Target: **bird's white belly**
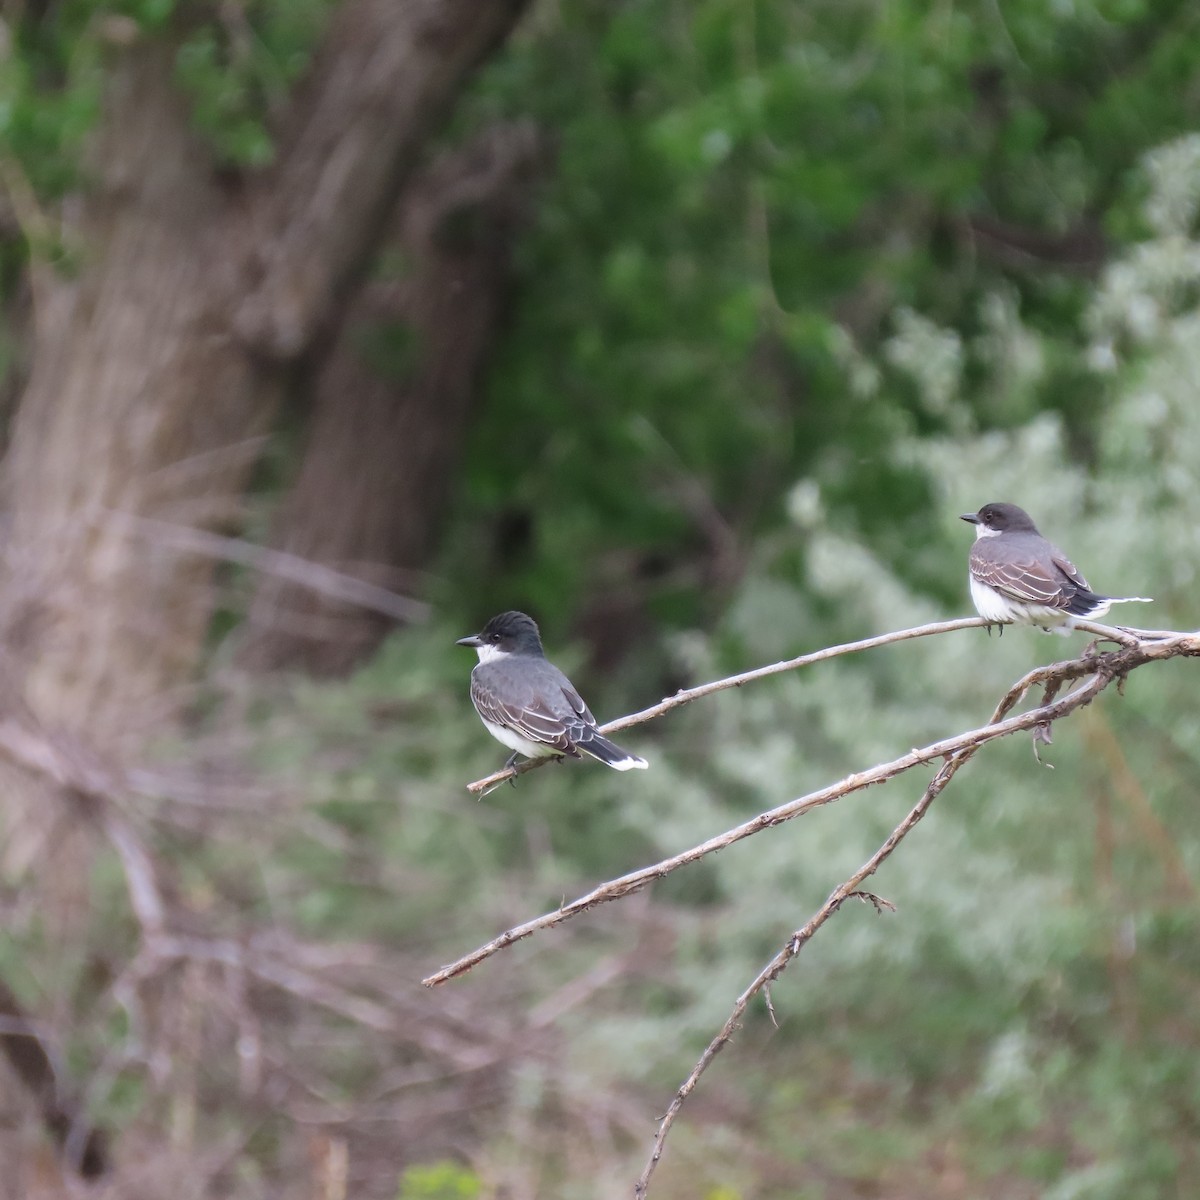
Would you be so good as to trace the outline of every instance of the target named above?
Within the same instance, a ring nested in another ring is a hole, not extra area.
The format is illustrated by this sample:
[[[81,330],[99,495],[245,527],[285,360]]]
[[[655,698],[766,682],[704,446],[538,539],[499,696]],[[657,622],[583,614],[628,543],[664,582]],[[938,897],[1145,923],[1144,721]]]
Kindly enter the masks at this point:
[[[999,623],[1017,623],[1034,625],[1066,634],[1073,623],[1069,614],[1060,609],[1038,605],[1016,604],[991,587],[970,576],[969,583],[972,600],[980,616],[989,621]]]
[[[484,719],[483,723],[490,734],[508,748],[528,757],[537,758],[559,755],[561,752],[546,744],[531,741],[509,728]]]

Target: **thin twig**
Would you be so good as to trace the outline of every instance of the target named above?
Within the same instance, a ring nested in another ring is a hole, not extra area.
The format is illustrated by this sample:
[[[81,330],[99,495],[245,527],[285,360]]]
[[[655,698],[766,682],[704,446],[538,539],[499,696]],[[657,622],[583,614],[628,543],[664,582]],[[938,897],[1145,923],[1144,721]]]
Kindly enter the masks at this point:
[[[826,648],[681,691],[644,710],[610,721],[600,727],[602,733],[609,734],[652,720],[700,698],[754,681],[838,657],[918,638],[969,629],[989,627],[990,623],[979,617],[968,617],[918,626]],[[506,768],[469,784],[466,789],[473,794],[487,792],[499,784],[554,760],[548,757],[523,761],[512,768]],[[1131,631],[1087,621],[1076,621],[1074,627],[1093,636],[1127,646],[1138,645],[1139,639]],[[1153,637],[1180,636],[1154,631]]]
[[[605,883],[567,904],[512,928],[423,980],[426,986],[437,986],[468,970],[504,948],[543,929],[550,928],[596,906],[627,896],[676,870],[754,834],[877,783],[882,783],[916,766],[1051,720],[1067,712],[1074,693],[1047,709],[1037,708],[996,724],[990,724],[910,752],[868,770],[847,776],[838,782],[777,807],[667,859]],[[1019,689],[1030,685],[1023,680]]]
[[[844,655],[917,638],[965,629],[986,627],[987,623],[979,616],[929,624],[826,648],[691,688],[682,690],[652,706],[638,712],[615,719],[600,727],[602,733],[608,734],[649,721],[700,698],[764,678]],[[507,768],[469,784],[467,790],[472,793],[486,792],[499,783],[549,762],[549,758],[522,761],[516,768]]]
[[[171,960],[217,963],[242,970],[279,989],[379,1033],[395,1034],[398,1018],[392,1009],[278,960],[260,947],[248,948],[231,939],[173,933],[164,933],[148,942],[148,961],[156,967]]]
[[[750,1003],[761,991],[772,1019],[776,1019],[768,990],[807,943],[850,896],[865,894],[858,890],[863,881],[874,874],[921,819],[958,770],[986,743],[979,741],[948,757],[917,803],[872,856],[833,892],[807,923],[794,934],[737,999],[727,1021],[707,1047],[675,1095],[667,1111],[660,1120],[649,1159],[634,1186],[634,1200],[644,1200],[652,1176],[661,1158],[666,1138],[682,1106],[709,1065],[739,1027]],[[1124,629],[1125,638],[1119,639],[1124,648],[1110,655],[1083,658],[1079,663],[1090,662],[1098,669],[1088,681],[1060,701],[1053,701],[1053,694],[1071,674],[1059,669],[1070,664],[1057,664],[1032,671],[1009,690],[997,706],[991,721],[998,727],[1007,712],[1038,682],[1046,683],[1049,702],[1025,716],[1054,713],[1035,723],[1035,729],[1048,728],[1053,719],[1087,704],[1115,680],[1122,681],[1131,669],[1158,658],[1200,654],[1200,634],[1159,633],[1149,645],[1141,645]],[[1084,630],[1108,638],[1107,629]]]
[[[155,860],[121,810],[122,795],[130,790],[121,771],[105,763],[87,744],[60,732],[56,733],[43,726],[28,708],[23,706],[0,718],[0,757],[51,784],[66,798],[83,802],[90,817],[95,820],[116,851],[121,860],[132,909],[146,937],[159,933],[166,923],[166,907],[157,878]]]
[[[426,986],[436,986],[468,970],[505,947],[543,929],[553,927],[593,907],[630,894],[680,868],[754,834],[877,783],[882,783],[922,763],[955,755],[961,751],[1021,731],[1051,723],[1091,700],[1096,692],[1147,661],[1184,655],[1200,655],[1200,633],[1176,635],[1172,638],[1123,646],[1118,650],[1040,667],[1029,672],[1007,692],[988,724],[911,751],[891,761],[848,776],[838,782],[777,807],[677,855],[608,882],[556,910],[512,928],[423,980]],[[1080,688],[1051,703],[1002,720],[1033,685],[1051,680],[1070,680],[1092,675],[1101,682]],[[966,627],[962,622],[949,622],[940,631]],[[875,644],[886,644],[886,635]],[[714,685],[705,685],[710,690],[720,690]]]
[[[198,528],[110,509],[106,515],[112,523],[122,525],[130,532],[162,543],[180,551],[247,566],[338,601],[372,611],[402,622],[424,622],[430,615],[430,605],[300,556]]]
[[[158,881],[155,862],[131,824],[111,803],[104,803],[100,816],[100,822],[108,838],[121,860],[131,907],[144,937],[156,937],[165,928],[167,917],[166,906]]]
[[[673,1098],[657,1129],[651,1154],[634,1187],[635,1200],[644,1200],[651,1177],[661,1158],[666,1138],[681,1108],[714,1058],[729,1042],[740,1025],[750,1003],[757,994],[764,993],[773,1022],[774,1011],[769,998],[769,988],[829,918],[839,911],[845,900],[855,895],[871,896],[858,890],[861,884],[874,874],[921,819],[957,771],[975,755],[984,743],[978,742],[947,758],[917,803],[870,858],[837,888],[803,927],[792,934],[785,944],[737,999],[729,1016],[719,1033],[713,1038]],[[1080,705],[1086,704],[1103,690],[1111,680],[1098,673],[1068,697]],[[1018,691],[1023,693],[1032,682],[1024,678],[998,705],[992,721],[998,721]],[[879,901],[872,896],[878,914],[881,910]]]

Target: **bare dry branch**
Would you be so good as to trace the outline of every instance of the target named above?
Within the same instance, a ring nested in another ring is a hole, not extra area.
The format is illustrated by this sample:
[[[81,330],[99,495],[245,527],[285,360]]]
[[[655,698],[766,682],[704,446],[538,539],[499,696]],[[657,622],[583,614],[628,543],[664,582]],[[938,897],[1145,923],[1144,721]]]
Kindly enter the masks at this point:
[[[549,928],[597,905],[638,891],[654,880],[755,833],[879,782],[884,782],[924,762],[941,759],[942,763],[917,803],[873,855],[832,893],[807,923],[793,934],[737,999],[728,1018],[677,1091],[656,1132],[652,1152],[634,1187],[635,1200],[643,1200],[675,1119],[712,1060],[730,1042],[752,1000],[762,993],[772,1020],[776,1019],[769,988],[846,899],[856,896],[873,904],[878,914],[891,904],[861,889],[862,882],[874,874],[921,819],[958,770],[988,742],[1026,729],[1047,742],[1053,722],[1088,704],[1115,681],[1119,690],[1129,672],[1148,662],[1180,656],[1200,656],[1200,632],[1140,631],[1081,622],[1078,627],[1097,638],[1080,657],[1035,668],[1018,680],[999,701],[987,725],[925,746],[780,806],[677,855],[604,884],[571,903],[511,929],[422,981],[434,987],[468,970],[505,947],[544,928]],[[648,720],[694,699],[756,679],[840,655],[908,639],[983,625],[982,620],[968,618],[905,630],[821,651],[684,691],[646,710],[607,724],[607,733]],[[1009,715],[1038,683],[1044,687],[1042,704],[1024,713]],[[505,771],[470,786],[477,792],[515,773]],[[1099,641],[1114,642],[1120,648],[1101,654]],[[1085,681],[1060,697],[1063,687],[1081,679]]]
[[[990,627],[982,617],[968,617],[918,626],[826,648],[681,691],[644,710],[616,719],[601,726],[601,732],[608,734],[649,721],[700,698],[754,681],[845,655],[914,639],[967,629]],[[467,790],[472,793],[486,793],[499,784],[554,760],[544,758],[524,761],[513,768],[506,768],[469,784]],[[1083,621],[1076,621],[1075,628],[1101,639],[1127,646],[1138,645],[1140,632]],[[1177,633],[1162,631],[1145,631],[1144,639],[1178,637]]]
[[[268,228],[274,236],[252,238],[253,252],[233,315],[235,328],[251,348],[276,358],[293,358],[309,344],[316,328],[333,308],[415,164],[424,140],[475,70],[512,30],[528,0],[509,0],[481,5],[472,0],[425,0],[398,5],[389,0],[353,0],[338,6],[281,133],[277,161],[252,190],[249,209],[251,233]]]
[[[144,935],[151,936],[163,930],[166,909],[157,878],[154,860],[132,825],[121,812],[122,798],[133,790],[123,772],[104,762],[97,753],[76,737],[44,727],[31,710],[10,700],[11,709],[0,718],[0,757],[27,772],[50,782],[67,799],[85,803],[88,816],[96,822],[120,857],[132,908]]]
[[[823,649],[678,692],[654,705],[633,714],[618,718],[601,726],[601,732],[608,734],[649,721],[700,698],[756,680],[796,669],[843,655],[916,638],[971,628],[985,627],[987,623],[979,616],[929,624]],[[507,768],[469,784],[467,790],[472,793],[485,793],[500,783],[553,760],[545,758],[523,761],[513,768]]]
[[[154,861],[132,826],[111,803],[106,803],[100,816],[101,825],[121,860],[131,907],[145,937],[153,937],[162,931],[166,923],[166,907],[159,885]]]
[[[676,1093],[658,1125],[650,1157],[634,1186],[635,1200],[643,1200],[663,1152],[665,1141],[682,1106],[713,1059],[730,1042],[754,997],[762,992],[774,1021],[769,988],[817,932],[851,895],[865,895],[857,890],[862,882],[875,873],[924,815],[955,774],[985,744],[980,741],[947,758],[914,807],[870,858],[830,894],[827,900],[801,929],[797,930],[737,999],[728,1019],[706,1049]],[[1069,703],[1069,709],[1055,713],[1058,717],[1087,704],[1114,680],[1121,680],[1135,666],[1163,655],[1152,654],[1138,662],[1132,662],[1116,668],[1105,667],[1060,702],[1043,703],[1042,711],[1059,710]],[[1050,702],[1069,675],[1049,666],[1030,673],[1009,690],[998,706],[991,720],[998,722],[1036,682],[1044,682]],[[1200,639],[1197,635],[1163,634],[1158,640],[1170,640],[1180,655],[1200,654]],[[1139,647],[1137,639],[1127,634],[1122,643],[1125,649],[1107,657],[1114,660]],[[1054,716],[1034,724],[1035,740],[1040,732],[1048,730]]]
[[[1103,689],[1145,662],[1179,656],[1200,656],[1200,633],[1182,633],[1142,643],[1124,634],[1119,650],[1107,653],[1086,652],[1083,657],[1036,668],[1011,687],[987,724],[914,750],[777,807],[670,858],[605,883],[562,907],[512,928],[423,980],[425,986],[438,986],[508,946],[543,929],[550,928],[596,906],[637,892],[653,881],[754,834],[877,783],[885,782],[923,763],[952,757],[1013,733],[1049,725],[1094,698]],[[794,660],[791,666],[874,645],[984,624],[980,620],[968,619],[903,631]],[[1034,684],[1067,681],[1091,676],[1089,682],[1057,700],[1014,716],[1006,716]],[[680,703],[760,675],[752,672],[683,693],[646,712],[656,715]],[[649,717],[637,714],[604,727],[613,730]],[[786,663],[763,671],[790,669]],[[1099,627],[1103,637],[1111,636],[1106,627]]]
[[[396,1032],[397,1014],[389,1008],[278,960],[259,946],[247,948],[230,939],[174,934],[165,934],[149,942],[150,958],[160,962],[172,959],[195,962],[214,962],[244,970],[269,984],[376,1032],[390,1034]]]
[[[761,992],[765,997],[773,1022],[775,1018],[769,995],[769,987],[798,955],[804,946],[849,897],[858,896],[873,903],[878,914],[885,907],[894,911],[894,906],[869,893],[858,890],[862,882],[873,875],[920,820],[953,776],[985,743],[980,741],[947,758],[916,804],[869,859],[830,894],[825,902],[802,928],[794,932],[782,948],[740,995],[723,1027],[709,1044],[673,1098],[657,1129],[651,1154],[634,1187],[635,1200],[644,1200],[651,1177],[661,1158],[666,1138],[682,1106],[713,1059],[731,1040],[753,998]],[[1112,679],[1097,674],[1068,697],[1075,707],[1089,703]],[[995,723],[1035,681],[1026,676],[1003,698],[992,719]]]
[[[917,803],[872,856],[856,872],[835,889],[808,922],[794,934],[737,999],[727,1021],[707,1047],[675,1095],[656,1132],[652,1152],[634,1187],[635,1200],[644,1200],[651,1177],[660,1160],[667,1135],[686,1100],[717,1053],[727,1045],[738,1028],[752,999],[762,992],[772,1019],[776,1020],[768,989],[846,899],[856,895],[873,902],[878,914],[883,906],[894,910],[894,905],[857,889],[864,880],[873,875],[922,818],[956,772],[971,759],[986,742],[979,741],[948,757]],[[1042,708],[1024,716],[1054,712],[1033,725],[1035,737],[1048,729],[1053,720],[1089,703],[1114,680],[1123,680],[1129,670],[1155,658],[1200,654],[1200,635],[1155,631],[1147,634],[1150,641],[1170,644],[1168,654],[1150,653],[1139,661],[1106,664],[1084,684],[1058,703],[1052,703],[1061,685],[1073,676],[1059,668],[1097,661],[1086,656],[1074,664],[1061,663],[1028,672],[1001,700],[992,716],[993,728],[1034,685],[1045,683],[1047,699]],[[1119,642],[1125,649],[1105,658],[1117,660],[1139,646],[1139,639],[1126,629],[1114,630],[1082,622],[1079,628]]]
[[[183,552],[246,566],[343,603],[352,604],[401,622],[420,622],[428,619],[430,610],[427,604],[297,555],[251,543],[239,538],[224,536],[196,527],[110,510],[109,519],[131,532],[154,540]]]

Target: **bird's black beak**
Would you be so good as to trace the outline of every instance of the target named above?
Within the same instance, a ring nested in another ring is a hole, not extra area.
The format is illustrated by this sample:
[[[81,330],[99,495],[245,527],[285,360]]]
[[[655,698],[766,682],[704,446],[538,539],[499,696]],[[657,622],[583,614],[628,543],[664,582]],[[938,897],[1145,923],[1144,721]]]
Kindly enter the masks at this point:
[[[960,515],[960,519],[974,525],[979,525],[981,522],[980,518],[977,513],[969,513]]]
[[[480,635],[476,634],[456,640],[457,645],[475,648],[482,645]]]

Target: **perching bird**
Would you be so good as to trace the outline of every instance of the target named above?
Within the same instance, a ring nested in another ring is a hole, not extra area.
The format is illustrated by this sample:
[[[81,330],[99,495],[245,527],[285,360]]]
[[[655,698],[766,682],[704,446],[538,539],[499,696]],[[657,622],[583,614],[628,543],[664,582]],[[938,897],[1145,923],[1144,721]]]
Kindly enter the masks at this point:
[[[470,696],[488,732],[513,751],[505,766],[512,767],[520,754],[530,758],[588,755],[617,770],[646,769],[648,762],[614,744],[599,732],[594,717],[567,677],[545,658],[537,624],[526,614],[512,610],[493,617],[480,633],[457,640],[457,644],[476,648],[479,660],[472,673]]]
[[[963,514],[961,519],[976,526],[976,539],[969,555],[969,578],[971,597],[979,614],[989,622],[1029,624],[1066,635],[1078,619],[1100,617],[1115,603],[1153,601],[1142,597],[1112,597],[1096,593],[1064,553],[1041,535],[1026,512],[1012,503],[995,502],[984,505],[977,513]]]

